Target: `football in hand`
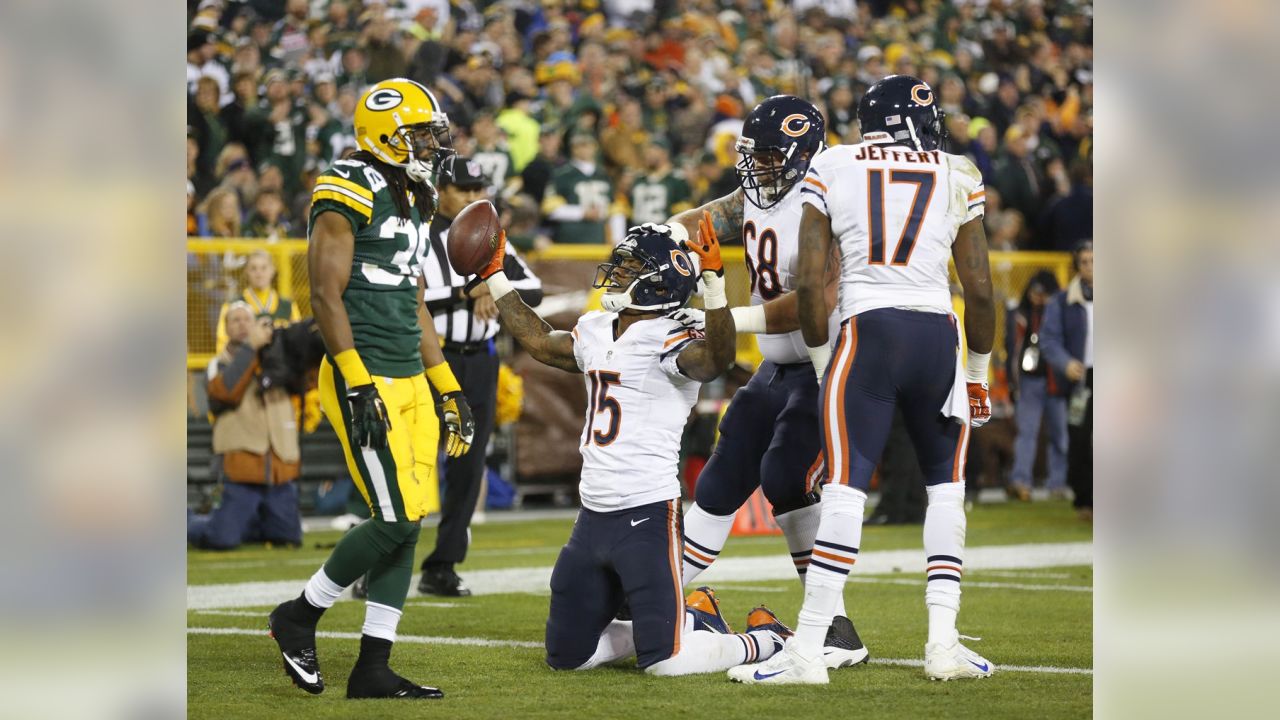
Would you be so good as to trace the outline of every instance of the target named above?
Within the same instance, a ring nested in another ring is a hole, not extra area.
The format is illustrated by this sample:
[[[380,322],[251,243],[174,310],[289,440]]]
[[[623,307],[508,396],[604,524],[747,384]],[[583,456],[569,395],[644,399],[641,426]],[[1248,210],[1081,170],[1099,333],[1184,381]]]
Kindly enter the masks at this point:
[[[475,275],[487,265],[498,247],[500,228],[499,219],[494,205],[488,200],[477,200],[464,208],[453,221],[447,232],[447,251],[448,259],[454,271],[463,276]]]

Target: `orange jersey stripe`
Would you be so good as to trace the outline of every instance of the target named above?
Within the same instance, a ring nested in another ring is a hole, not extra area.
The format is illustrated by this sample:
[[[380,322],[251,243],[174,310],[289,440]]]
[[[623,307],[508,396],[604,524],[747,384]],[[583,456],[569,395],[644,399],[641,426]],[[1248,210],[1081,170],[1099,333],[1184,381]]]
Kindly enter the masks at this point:
[[[816,179],[809,177],[805,177],[804,181],[813,185],[821,189],[824,193],[828,192],[828,188],[822,183]]]
[[[985,190],[970,194],[968,197],[969,200],[973,200],[978,198],[985,197]]]
[[[687,332],[669,338],[664,344],[664,349],[691,337],[691,333]]]

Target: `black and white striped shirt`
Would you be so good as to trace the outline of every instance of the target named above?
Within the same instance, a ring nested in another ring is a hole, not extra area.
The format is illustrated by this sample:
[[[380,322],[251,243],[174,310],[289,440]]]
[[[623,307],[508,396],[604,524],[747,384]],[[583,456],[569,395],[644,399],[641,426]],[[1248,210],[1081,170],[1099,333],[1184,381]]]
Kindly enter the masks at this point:
[[[425,284],[424,301],[435,322],[437,333],[447,343],[473,343],[489,340],[498,333],[500,326],[496,320],[480,321],[472,313],[473,299],[466,297],[465,288],[468,279],[455,273],[447,259],[446,237],[451,220],[437,216],[430,225],[431,253],[424,266]],[[534,306],[540,304],[542,297],[541,282],[508,242],[504,270],[512,285],[527,305]]]

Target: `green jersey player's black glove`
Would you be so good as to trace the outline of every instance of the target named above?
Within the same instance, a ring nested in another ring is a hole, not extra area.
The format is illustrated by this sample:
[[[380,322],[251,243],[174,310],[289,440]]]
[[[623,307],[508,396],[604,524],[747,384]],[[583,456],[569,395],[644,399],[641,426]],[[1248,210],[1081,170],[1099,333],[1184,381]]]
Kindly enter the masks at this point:
[[[365,447],[372,449],[382,449],[387,447],[387,434],[391,427],[390,419],[383,401],[379,395],[374,384],[370,383],[353,387],[348,390],[347,397],[350,407],[351,417],[349,436],[352,448]]]

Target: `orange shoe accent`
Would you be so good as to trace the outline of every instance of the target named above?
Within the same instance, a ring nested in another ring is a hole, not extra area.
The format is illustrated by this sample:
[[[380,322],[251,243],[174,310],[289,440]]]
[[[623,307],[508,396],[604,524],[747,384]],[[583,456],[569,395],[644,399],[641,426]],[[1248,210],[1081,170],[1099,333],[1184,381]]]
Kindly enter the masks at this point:
[[[728,622],[724,618],[719,609],[714,590],[709,587],[704,586],[696,589],[687,596],[685,600],[685,604],[687,608],[692,608],[720,618],[728,627]],[[729,632],[732,633],[731,627]]]
[[[758,487],[744,505],[740,508],[735,516],[730,535],[735,536],[783,535],[782,529],[774,522],[772,507]]]
[[[794,634],[770,609],[765,606],[760,606],[751,610],[747,617],[747,622],[748,632],[763,626],[774,625],[782,630],[778,633],[783,637],[789,637]]]

